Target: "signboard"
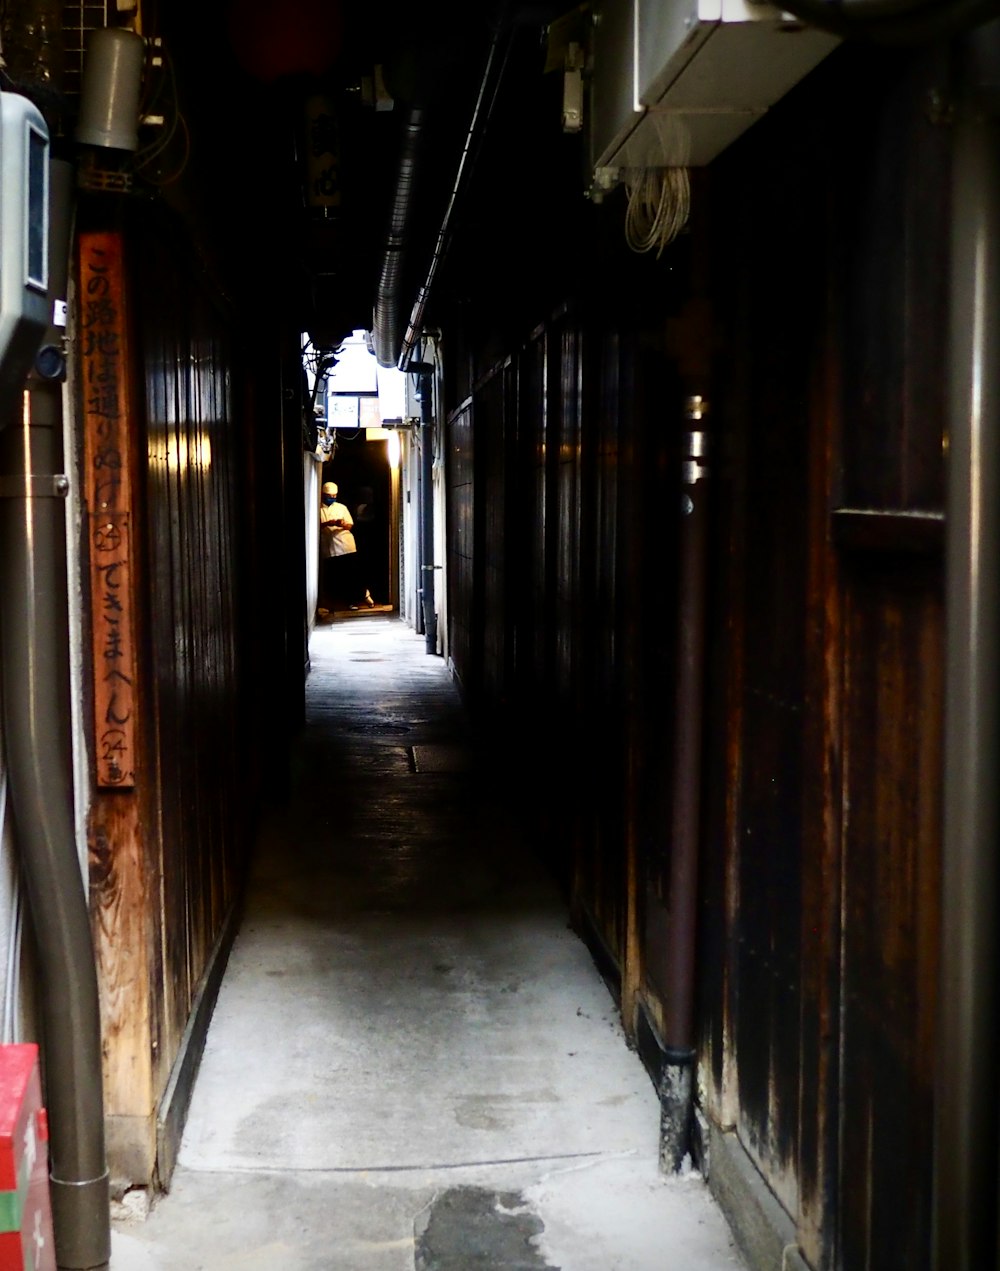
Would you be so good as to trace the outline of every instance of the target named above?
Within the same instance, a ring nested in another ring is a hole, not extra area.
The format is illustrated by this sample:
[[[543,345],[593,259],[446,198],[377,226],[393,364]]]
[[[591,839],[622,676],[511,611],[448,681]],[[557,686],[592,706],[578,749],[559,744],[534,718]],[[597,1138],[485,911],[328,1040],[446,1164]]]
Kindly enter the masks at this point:
[[[94,687],[94,740],[97,786],[107,788],[132,788],[135,783],[135,665],[131,533],[132,500],[128,437],[129,394],[122,249],[120,236],[113,233],[83,233],[80,237],[80,307],[79,336],[84,425],[84,492],[90,565],[92,662]]]

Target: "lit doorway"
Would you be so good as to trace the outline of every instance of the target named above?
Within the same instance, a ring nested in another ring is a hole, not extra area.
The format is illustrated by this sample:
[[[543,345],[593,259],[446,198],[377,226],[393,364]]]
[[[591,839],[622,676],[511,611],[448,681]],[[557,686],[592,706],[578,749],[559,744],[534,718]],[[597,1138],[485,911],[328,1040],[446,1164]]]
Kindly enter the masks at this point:
[[[357,548],[359,576],[374,602],[375,611],[395,611],[398,606],[398,488],[397,471],[390,463],[388,431],[382,428],[356,427],[352,429],[335,428],[331,437],[331,453],[323,464],[321,482],[334,481],[338,487],[338,499],[347,506],[354,521],[353,532]]]

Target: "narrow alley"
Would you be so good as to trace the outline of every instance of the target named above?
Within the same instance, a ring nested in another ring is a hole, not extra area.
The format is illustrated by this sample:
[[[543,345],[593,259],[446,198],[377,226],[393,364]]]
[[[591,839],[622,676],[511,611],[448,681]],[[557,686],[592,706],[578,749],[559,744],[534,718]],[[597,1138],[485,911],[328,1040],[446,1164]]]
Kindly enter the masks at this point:
[[[1000,920],[1000,0],[554,0],[355,4],[328,0],[0,0],[0,1058],[11,1075],[6,1137],[0,1119],[0,1271],[868,1271],[1000,1271]]]
[[[296,748],[290,806],[268,824],[260,840],[240,925],[212,1020],[172,1184],[148,1214],[120,1202],[113,1235],[112,1271],[377,1271],[559,1268],[569,1271],[735,1271],[743,1265],[722,1215],[697,1171],[668,1179],[657,1171],[659,1100],[637,1054],[627,1046],[614,1002],[583,943],[569,927],[564,900],[519,833],[517,801],[482,761],[447,666],[400,619],[360,614],[314,630],[307,690],[307,723]]]

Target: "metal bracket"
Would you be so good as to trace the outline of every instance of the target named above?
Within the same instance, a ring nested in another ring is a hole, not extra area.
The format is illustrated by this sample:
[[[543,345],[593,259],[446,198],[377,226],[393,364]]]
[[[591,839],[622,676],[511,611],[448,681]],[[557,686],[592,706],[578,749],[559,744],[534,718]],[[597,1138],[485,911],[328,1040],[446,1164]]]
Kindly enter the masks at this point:
[[[69,480],[64,474],[21,474],[16,476],[0,476],[0,498],[65,498],[69,492]]]

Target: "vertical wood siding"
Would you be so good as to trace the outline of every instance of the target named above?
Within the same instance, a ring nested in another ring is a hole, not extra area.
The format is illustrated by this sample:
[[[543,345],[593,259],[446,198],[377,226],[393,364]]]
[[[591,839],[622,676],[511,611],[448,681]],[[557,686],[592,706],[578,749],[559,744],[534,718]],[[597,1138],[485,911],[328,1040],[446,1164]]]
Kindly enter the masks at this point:
[[[283,695],[279,710],[263,706],[275,694],[252,689],[256,677],[284,686],[287,633],[282,595],[267,599],[270,580],[294,571],[268,571],[259,552],[249,556],[252,526],[266,521],[268,541],[280,540],[286,516],[281,500],[281,465],[275,506],[259,510],[247,481],[248,437],[259,443],[260,422],[238,410],[234,385],[249,377],[262,400],[267,396],[266,368],[247,371],[232,316],[218,308],[174,222],[154,210],[124,209],[100,200],[84,206],[81,225],[113,223],[124,248],[130,363],[129,457],[136,494],[134,591],[137,617],[136,688],[141,724],[134,792],[94,793],[91,811],[91,887],[104,1018],[109,1165],[117,1181],[146,1184],[157,1175],[157,1112],[209,961],[236,903],[263,779],[281,789],[282,761],[261,766],[261,735],[280,743],[286,734],[288,707]],[[283,448],[280,379],[270,387],[277,412],[265,425]],[[258,604],[278,613],[277,626],[252,621]],[[295,656],[298,679],[303,675],[301,648]],[[121,968],[132,968],[125,992]],[[294,515],[301,526],[301,495]]]
[[[929,1267],[928,1190],[930,1186],[942,724],[941,500],[948,135],[922,109],[941,72],[937,54],[843,48],[725,154],[698,183],[691,230],[646,277],[614,256],[589,221],[595,265],[569,303],[542,309],[526,272],[521,342],[497,349],[496,331],[463,346],[471,358],[489,357],[462,417],[462,450],[476,447],[475,482],[452,480],[453,523],[490,499],[472,557],[464,556],[456,609],[506,629],[464,632],[455,660],[463,677],[483,649],[486,706],[504,686],[505,703],[544,795],[538,824],[631,1025],[633,994],[660,1020],[670,937],[667,921],[676,569],[672,523],[680,407],[694,365],[710,404],[712,494],[700,922],[700,1091],[710,1120],[733,1130],[794,1224],[803,1254],[817,1271]],[[467,603],[481,577],[489,600],[481,611]]]
[[[151,643],[149,669],[155,694],[157,771],[153,801],[157,811],[162,895],[164,1036],[160,1064],[172,1061],[202,973],[235,893],[242,818],[239,806],[242,745],[239,733],[239,580],[238,441],[230,390],[232,357],[221,316],[169,249],[169,239],[137,232],[135,289],[144,373],[148,575]]]

